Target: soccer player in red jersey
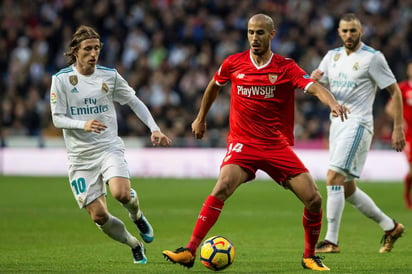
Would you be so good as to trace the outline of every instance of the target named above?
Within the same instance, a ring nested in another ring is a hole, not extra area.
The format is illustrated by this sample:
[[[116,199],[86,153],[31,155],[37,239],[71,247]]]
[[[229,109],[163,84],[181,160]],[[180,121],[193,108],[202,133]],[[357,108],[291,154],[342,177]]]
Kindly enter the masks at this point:
[[[163,254],[166,259],[189,268],[193,266],[197,249],[208,232],[218,219],[225,202],[241,184],[253,180],[258,169],[263,170],[282,186],[292,191],[304,204],[302,223],[304,228],[304,247],[302,266],[314,270],[329,270],[315,254],[315,245],[318,239],[322,221],[321,196],[313,179],[304,165],[293,151],[294,99],[295,89],[301,89],[308,93],[317,97],[321,102],[330,107],[332,115],[341,117],[342,121],[346,120],[348,111],[344,106],[338,104],[329,91],[314,81],[292,60],[275,54],[271,51],[270,44],[276,33],[273,21],[268,15],[256,14],[249,19],[247,36],[251,48],[244,52],[232,55],[226,58],[206,88],[198,114],[192,125],[192,130],[196,138],[201,139],[206,132],[206,116],[221,87],[230,81],[232,82],[230,112],[230,129],[227,140],[227,153],[224,157],[215,187],[205,201],[199,215],[190,240],[186,247],[181,247],[174,251],[164,250]]]
[[[409,169],[404,179],[404,198],[405,204],[408,209],[412,210],[412,154],[411,150],[412,142],[412,61],[409,61],[406,68],[407,79],[403,81],[398,84],[402,94],[403,106],[404,129],[405,133],[406,143],[404,150],[409,165]],[[391,99],[386,106],[386,112],[391,116],[393,116],[393,103]]]

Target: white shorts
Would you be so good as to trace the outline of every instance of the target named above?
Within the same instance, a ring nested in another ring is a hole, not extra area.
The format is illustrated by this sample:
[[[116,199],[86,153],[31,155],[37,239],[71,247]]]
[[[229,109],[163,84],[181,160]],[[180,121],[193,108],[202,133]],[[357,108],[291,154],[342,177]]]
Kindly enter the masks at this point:
[[[129,172],[123,151],[118,150],[104,153],[96,159],[85,161],[81,163],[70,163],[69,168],[69,182],[75,198],[80,208],[83,208],[101,196],[106,194],[106,184],[110,178],[117,177],[130,178]]]
[[[371,145],[373,135],[372,131],[365,126],[361,124],[355,119],[349,119],[343,122],[339,119],[332,119],[329,138],[329,169],[330,169],[347,176],[346,181],[350,181],[354,178],[359,178],[366,162],[367,155]]]

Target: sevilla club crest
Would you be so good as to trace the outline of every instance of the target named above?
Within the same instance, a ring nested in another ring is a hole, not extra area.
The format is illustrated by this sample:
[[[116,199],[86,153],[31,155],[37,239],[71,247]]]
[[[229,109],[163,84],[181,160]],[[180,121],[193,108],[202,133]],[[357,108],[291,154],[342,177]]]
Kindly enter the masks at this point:
[[[269,81],[273,84],[274,83],[275,83],[278,77],[278,75],[274,74],[268,74]]]

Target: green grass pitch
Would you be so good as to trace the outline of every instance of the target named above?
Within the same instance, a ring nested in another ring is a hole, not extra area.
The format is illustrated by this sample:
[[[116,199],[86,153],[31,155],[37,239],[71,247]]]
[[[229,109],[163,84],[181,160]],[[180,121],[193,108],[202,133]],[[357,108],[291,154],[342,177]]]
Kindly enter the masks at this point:
[[[146,244],[148,265],[133,265],[130,248],[107,238],[91,221],[85,211],[78,208],[65,177],[22,177],[0,176],[0,273],[212,273],[202,266],[198,258],[193,268],[188,270],[164,260],[161,254],[162,249],[173,249],[185,245],[189,239],[197,215],[205,197],[209,194],[214,184],[215,179],[156,179],[134,178],[131,183],[138,193],[143,211],[156,230],[154,243]],[[241,186],[227,202],[219,219],[208,235],[224,235],[232,241],[236,249],[236,257],[233,265],[224,271],[228,273],[310,273],[301,267],[300,262],[303,249],[303,230],[301,225],[302,205],[291,193],[270,181],[256,181]],[[335,273],[412,273],[412,236],[408,233],[412,226],[412,212],[404,208],[402,197],[402,183],[359,183],[360,187],[370,194],[384,211],[404,224],[407,232],[399,239],[391,253],[385,254],[378,253],[382,232],[379,226],[359,213],[347,202],[342,222],[340,237],[341,254],[326,254],[324,262]],[[139,235],[127,216],[126,210],[109,195],[108,199],[110,212],[123,220],[134,235]],[[319,182],[319,188],[326,203],[325,183]],[[325,234],[325,224],[320,239]]]

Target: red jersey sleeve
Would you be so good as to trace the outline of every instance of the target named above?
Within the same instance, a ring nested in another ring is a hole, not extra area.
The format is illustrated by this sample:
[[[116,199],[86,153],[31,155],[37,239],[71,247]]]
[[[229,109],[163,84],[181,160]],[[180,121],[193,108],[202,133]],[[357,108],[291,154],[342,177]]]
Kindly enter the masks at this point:
[[[230,56],[224,60],[216,73],[215,72],[214,78],[215,82],[219,85],[222,86],[226,85],[229,80],[230,82],[230,76],[231,78],[230,71],[230,66],[232,62],[230,61],[234,58],[231,56]]]
[[[300,89],[305,90],[309,84],[315,82],[313,79],[311,79],[309,74],[308,74],[293,61],[290,59],[288,60],[292,61],[287,65],[287,69],[285,70],[288,80],[289,78],[291,82],[295,88],[299,88]]]

